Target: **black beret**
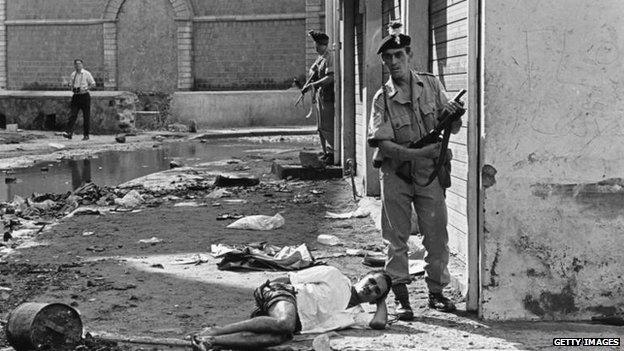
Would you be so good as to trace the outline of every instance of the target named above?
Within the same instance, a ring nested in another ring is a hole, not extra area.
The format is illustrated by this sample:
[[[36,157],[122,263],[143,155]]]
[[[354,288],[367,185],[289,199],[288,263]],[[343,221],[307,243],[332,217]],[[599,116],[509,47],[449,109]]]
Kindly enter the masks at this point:
[[[318,43],[327,45],[329,41],[329,39],[328,35],[324,33],[312,30],[308,32],[309,36],[312,37],[313,40]]]
[[[388,49],[397,49],[405,47],[410,46],[411,40],[410,36],[402,34],[393,34],[387,36],[382,40],[378,50],[377,54],[381,54],[384,51]]]

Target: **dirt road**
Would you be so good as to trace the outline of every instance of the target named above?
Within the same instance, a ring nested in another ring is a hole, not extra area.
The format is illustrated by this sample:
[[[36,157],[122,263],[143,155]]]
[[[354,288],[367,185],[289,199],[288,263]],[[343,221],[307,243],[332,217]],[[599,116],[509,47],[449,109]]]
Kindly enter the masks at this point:
[[[10,288],[11,292],[0,296],[0,320],[6,320],[8,312],[24,301],[60,302],[72,305],[80,311],[87,330],[162,337],[182,337],[215,324],[221,325],[247,318],[253,307],[252,290],[268,278],[283,275],[278,272],[239,273],[217,270],[215,259],[208,254],[211,244],[236,244],[263,241],[276,245],[298,245],[306,242],[317,258],[343,254],[347,248],[375,249],[381,247],[381,238],[370,218],[331,220],[323,218],[326,210],[342,212],[356,208],[351,196],[350,184],[343,180],[302,182],[278,181],[268,174],[273,158],[296,161],[297,152],[277,154],[269,149],[259,150],[235,164],[217,163],[213,167],[214,172],[244,169],[261,177],[261,185],[249,188],[234,188],[231,199],[243,199],[246,203],[228,204],[221,200],[205,199],[211,189],[177,191],[153,207],[141,206],[134,211],[74,216],[40,233],[29,247],[20,248],[0,261],[0,286]],[[538,349],[550,347],[554,336],[590,335],[622,335],[621,328],[568,324],[484,323],[461,310],[455,314],[442,314],[426,308],[426,290],[423,277],[419,277],[410,288],[417,316],[414,322],[393,324],[385,331],[360,330],[344,331],[331,340],[335,350]],[[225,213],[273,215],[280,212],[287,222],[282,228],[267,232],[233,230],[225,228],[233,220],[217,221],[217,216]],[[362,257],[324,257],[327,263],[337,267],[354,280],[369,269],[361,264]],[[320,234],[332,234],[340,238],[345,245],[329,247],[318,244],[315,237]],[[291,349],[310,349],[311,340],[290,344]],[[142,244],[137,241],[154,237],[163,241],[156,244]],[[199,206],[179,206],[185,202],[196,202]],[[0,350],[8,344],[0,335]]]

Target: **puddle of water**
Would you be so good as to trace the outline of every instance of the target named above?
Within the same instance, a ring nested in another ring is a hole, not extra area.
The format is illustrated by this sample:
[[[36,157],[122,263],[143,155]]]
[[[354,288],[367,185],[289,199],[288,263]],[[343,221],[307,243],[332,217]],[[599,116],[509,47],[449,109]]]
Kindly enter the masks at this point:
[[[192,142],[180,142],[164,144],[158,148],[129,151],[113,151],[100,153],[94,158],[89,158],[65,160],[55,163],[45,162],[39,163],[27,168],[15,169],[15,174],[5,175],[5,178],[17,178],[16,182],[0,184],[0,199],[11,202],[16,194],[25,198],[33,193],[62,193],[76,189],[87,181],[91,181],[101,186],[114,186],[132,179],[156,172],[168,169],[170,161],[175,160],[181,161],[186,165],[190,165],[233,158],[240,158],[246,155],[245,150],[258,149],[261,144],[240,140],[226,144],[218,140],[212,140],[206,143]],[[309,145],[302,143],[270,143],[271,149],[281,149],[285,150],[300,149]],[[41,170],[47,167],[47,171]]]

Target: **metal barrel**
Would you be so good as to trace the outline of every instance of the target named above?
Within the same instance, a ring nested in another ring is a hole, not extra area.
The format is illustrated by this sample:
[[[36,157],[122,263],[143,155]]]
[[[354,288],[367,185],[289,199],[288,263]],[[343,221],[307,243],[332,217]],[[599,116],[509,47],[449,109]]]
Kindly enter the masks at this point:
[[[22,304],[10,313],[8,319],[5,329],[8,343],[17,351],[25,351],[38,350],[42,348],[59,350],[67,345],[79,342],[82,337],[82,323],[79,313],[73,308],[67,305],[59,303],[41,303],[31,302]]]

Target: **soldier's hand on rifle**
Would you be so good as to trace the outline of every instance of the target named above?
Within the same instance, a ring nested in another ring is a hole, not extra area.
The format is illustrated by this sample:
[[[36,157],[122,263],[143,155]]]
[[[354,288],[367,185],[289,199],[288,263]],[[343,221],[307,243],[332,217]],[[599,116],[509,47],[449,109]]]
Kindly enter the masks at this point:
[[[454,115],[460,113],[462,114],[466,111],[463,107],[463,102],[459,102],[452,100],[451,100],[444,105],[444,110],[448,111],[449,114]]]
[[[440,151],[441,143],[437,143],[429,144],[421,148],[413,149],[407,149],[407,152],[409,152],[409,157],[413,160],[418,160],[423,161],[423,159],[431,159],[439,157]]]
[[[438,143],[431,144],[424,146],[421,150],[423,153],[422,157],[429,158],[431,159],[436,158],[439,156],[440,152],[441,143],[437,142]]]
[[[463,102],[459,102],[451,100],[444,106],[444,110],[452,115],[457,114],[460,116],[464,114],[465,112],[464,106]],[[458,133],[462,125],[461,117],[451,123],[451,133],[456,134]]]
[[[306,85],[302,88],[302,93],[306,93],[307,92],[314,87],[313,86],[313,85],[314,84],[310,83]]]

